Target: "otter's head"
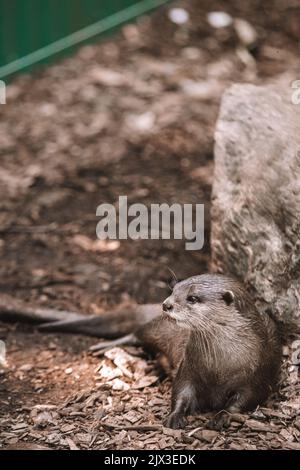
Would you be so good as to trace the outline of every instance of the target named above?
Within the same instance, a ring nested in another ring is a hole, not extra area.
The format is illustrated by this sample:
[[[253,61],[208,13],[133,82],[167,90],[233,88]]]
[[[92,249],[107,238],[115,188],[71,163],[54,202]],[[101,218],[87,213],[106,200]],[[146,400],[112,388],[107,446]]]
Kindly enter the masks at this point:
[[[236,281],[225,276],[206,274],[192,277],[180,282],[175,285],[172,293],[163,303],[163,312],[170,319],[177,322],[178,325],[189,328],[199,328],[205,330],[209,329],[209,325],[226,325],[234,320],[238,314],[236,304],[244,290],[242,286]]]

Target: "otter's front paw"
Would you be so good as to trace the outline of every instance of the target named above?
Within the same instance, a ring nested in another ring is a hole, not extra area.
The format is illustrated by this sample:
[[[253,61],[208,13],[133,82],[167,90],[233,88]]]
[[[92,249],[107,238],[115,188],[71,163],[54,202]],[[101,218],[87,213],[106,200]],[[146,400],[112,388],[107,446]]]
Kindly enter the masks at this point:
[[[170,414],[164,422],[164,426],[169,428],[176,429],[181,429],[185,427],[186,425],[186,421],[185,416],[174,413],[170,413]]]

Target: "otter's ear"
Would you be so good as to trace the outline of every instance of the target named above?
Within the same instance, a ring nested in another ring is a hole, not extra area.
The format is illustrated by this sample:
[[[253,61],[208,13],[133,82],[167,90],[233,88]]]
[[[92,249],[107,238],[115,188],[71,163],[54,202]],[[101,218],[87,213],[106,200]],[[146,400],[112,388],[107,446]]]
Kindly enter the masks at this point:
[[[229,306],[234,300],[234,295],[232,291],[229,290],[222,293],[222,298],[226,304],[227,305]]]

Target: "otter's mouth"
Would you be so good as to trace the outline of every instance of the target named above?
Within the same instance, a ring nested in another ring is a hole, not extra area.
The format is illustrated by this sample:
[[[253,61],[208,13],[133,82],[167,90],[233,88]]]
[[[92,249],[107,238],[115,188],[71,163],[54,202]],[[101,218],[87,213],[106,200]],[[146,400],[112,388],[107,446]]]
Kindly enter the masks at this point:
[[[169,322],[175,325],[179,326],[183,326],[184,323],[182,319],[177,317],[177,318],[173,316],[169,315],[171,314],[166,314],[165,317]]]

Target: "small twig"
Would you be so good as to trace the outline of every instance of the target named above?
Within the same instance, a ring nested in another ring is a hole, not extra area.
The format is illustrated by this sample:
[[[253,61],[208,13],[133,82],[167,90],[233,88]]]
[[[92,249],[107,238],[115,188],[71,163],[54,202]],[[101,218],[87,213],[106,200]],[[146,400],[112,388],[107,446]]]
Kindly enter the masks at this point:
[[[107,423],[101,423],[101,426],[109,430],[119,430],[138,431],[143,432],[154,431],[158,431],[163,429],[163,425],[122,425],[124,426],[115,425]]]
[[[92,215],[86,215],[83,219],[69,223],[64,224],[60,225],[54,222],[49,224],[43,225],[17,225],[11,224],[0,228],[0,235],[11,234],[39,234],[56,233],[54,234],[76,233],[80,230],[80,226],[84,223],[88,221],[95,221],[96,216]]]
[[[203,426],[199,427],[197,427],[188,433],[188,437],[192,437],[194,434],[200,430],[203,430]]]
[[[24,284],[9,284],[7,285],[3,283],[0,284],[0,289],[5,289],[10,288],[16,290],[16,289],[21,290],[41,289],[49,286],[56,285],[61,285],[72,284],[75,282],[70,278],[67,278],[63,279],[52,279],[46,280],[43,282],[39,282],[26,285]]]

